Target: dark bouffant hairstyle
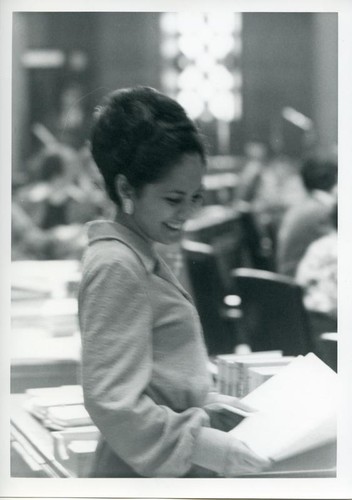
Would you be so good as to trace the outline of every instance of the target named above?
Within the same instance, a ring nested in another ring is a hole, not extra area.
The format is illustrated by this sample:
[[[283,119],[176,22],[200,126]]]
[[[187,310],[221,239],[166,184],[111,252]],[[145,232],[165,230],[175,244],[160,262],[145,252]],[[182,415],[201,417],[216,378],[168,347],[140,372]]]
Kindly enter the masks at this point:
[[[337,162],[329,159],[323,159],[312,157],[305,160],[302,166],[301,174],[302,176],[303,182],[308,191],[311,191],[317,189],[325,191],[329,191],[337,182]]]
[[[104,179],[107,191],[110,197],[116,204],[120,205],[120,201],[115,188],[115,179],[118,174],[125,175],[130,184],[138,191],[147,184],[161,180],[186,153],[198,153],[205,165],[205,150],[199,133],[195,125],[189,118],[184,110],[176,101],[152,88],[146,87],[136,87],[114,91],[108,95],[103,104],[96,110],[91,135],[91,147],[92,155]]]

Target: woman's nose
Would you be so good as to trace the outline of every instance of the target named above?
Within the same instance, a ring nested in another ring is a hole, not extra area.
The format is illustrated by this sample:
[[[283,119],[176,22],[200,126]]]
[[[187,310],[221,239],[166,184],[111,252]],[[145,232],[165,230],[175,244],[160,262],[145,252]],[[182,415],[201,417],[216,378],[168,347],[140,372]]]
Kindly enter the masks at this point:
[[[185,201],[179,208],[177,215],[180,220],[184,222],[185,221],[190,218],[194,214],[197,209],[197,208],[193,202],[194,201]]]

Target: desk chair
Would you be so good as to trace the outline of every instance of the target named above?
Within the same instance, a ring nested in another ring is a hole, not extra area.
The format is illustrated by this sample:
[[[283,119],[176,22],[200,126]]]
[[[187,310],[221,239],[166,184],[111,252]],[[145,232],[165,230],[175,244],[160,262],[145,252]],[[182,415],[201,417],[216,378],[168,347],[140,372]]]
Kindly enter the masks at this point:
[[[208,352],[209,356],[225,353],[233,352],[237,337],[236,335],[239,310],[226,304],[225,298],[230,291],[222,278],[222,269],[216,251],[212,246],[207,244],[189,240],[182,241],[182,249],[186,271],[188,275],[192,293],[202,326]]]
[[[240,202],[238,206],[238,216],[242,232],[242,246],[244,251],[247,252],[249,259],[249,263],[248,267],[272,271],[274,270],[273,242],[270,234],[264,231],[264,229],[259,227],[257,223],[253,212],[249,204],[245,202]]]
[[[282,350],[284,355],[294,355],[305,354],[315,349],[311,337],[310,328],[307,314],[303,304],[301,287],[290,278],[269,271],[245,268],[239,268],[232,271],[231,275],[234,281],[234,288],[241,299],[242,317],[240,321],[240,335],[246,338],[253,351],[272,350]]]

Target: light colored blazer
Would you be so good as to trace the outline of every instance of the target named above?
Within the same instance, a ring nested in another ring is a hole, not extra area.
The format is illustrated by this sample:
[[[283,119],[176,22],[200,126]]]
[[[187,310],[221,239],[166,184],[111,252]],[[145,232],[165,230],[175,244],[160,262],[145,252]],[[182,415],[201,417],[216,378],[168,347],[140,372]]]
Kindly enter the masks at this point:
[[[191,459],[196,438],[201,426],[209,426],[209,419],[203,408],[212,383],[207,368],[207,356],[198,315],[190,297],[147,241],[120,224],[107,221],[97,221],[88,224],[89,245],[83,260],[83,274],[79,294],[79,316],[82,339],[82,377],[86,409],[102,434],[104,442],[99,447],[93,475],[105,477],[113,476],[179,477],[188,474],[192,466]]]

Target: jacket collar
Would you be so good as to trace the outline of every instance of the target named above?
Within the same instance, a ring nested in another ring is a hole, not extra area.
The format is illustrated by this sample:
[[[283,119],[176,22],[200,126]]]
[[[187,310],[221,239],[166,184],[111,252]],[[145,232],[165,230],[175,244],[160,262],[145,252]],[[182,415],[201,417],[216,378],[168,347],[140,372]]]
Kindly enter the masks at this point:
[[[193,302],[190,294],[182,286],[164,261],[157,253],[152,244],[136,233],[127,227],[117,222],[102,220],[87,222],[88,242],[89,245],[97,241],[108,240],[114,239],[123,243],[127,246],[137,255],[148,272],[153,273],[173,284],[190,302]]]
[[[117,222],[104,220],[98,220],[87,223],[88,243],[90,245],[97,241],[114,239],[123,243],[131,249],[137,255],[148,272],[151,273],[155,270],[158,259],[157,255],[151,243],[150,243],[139,235],[127,227]]]
[[[335,200],[334,196],[330,193],[326,191],[320,190],[313,190],[312,193],[313,198],[315,199],[325,206],[330,207],[334,206]]]

